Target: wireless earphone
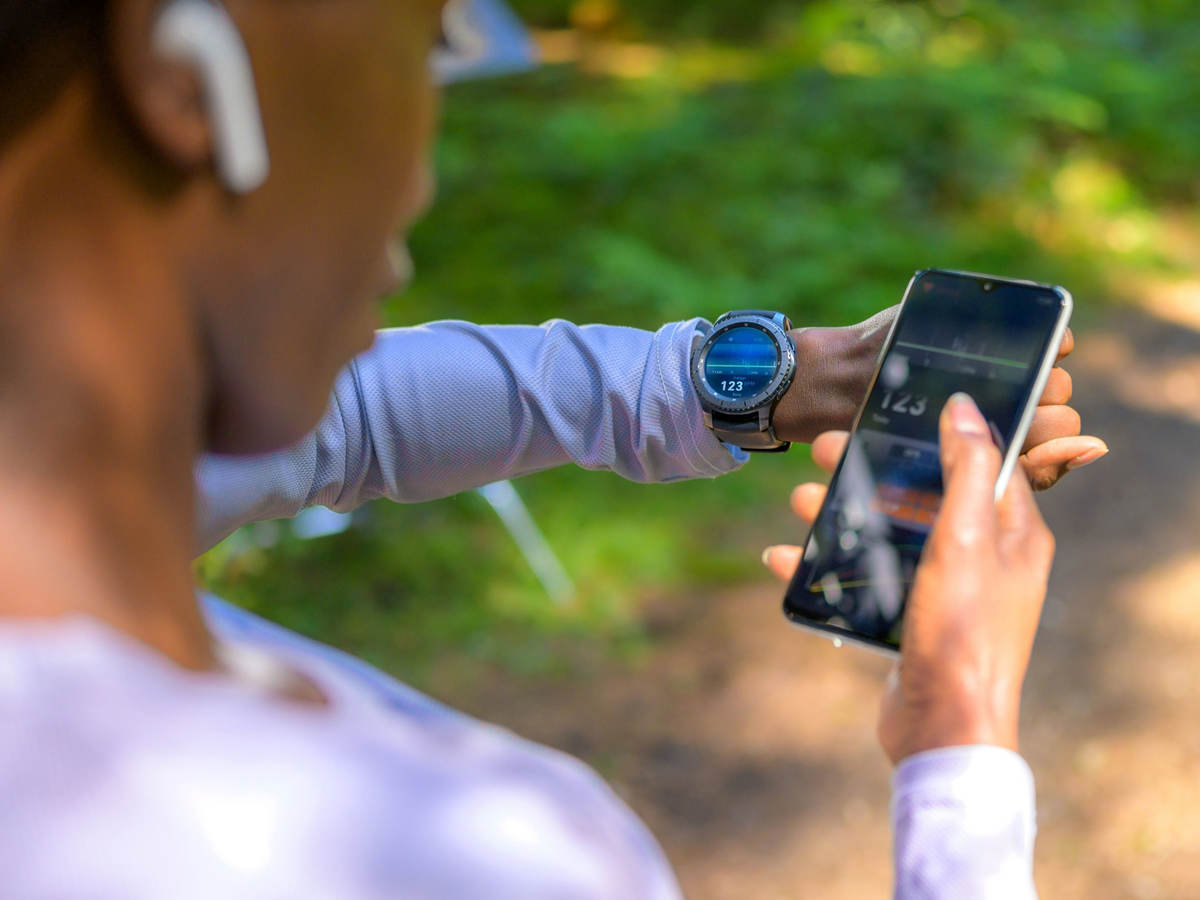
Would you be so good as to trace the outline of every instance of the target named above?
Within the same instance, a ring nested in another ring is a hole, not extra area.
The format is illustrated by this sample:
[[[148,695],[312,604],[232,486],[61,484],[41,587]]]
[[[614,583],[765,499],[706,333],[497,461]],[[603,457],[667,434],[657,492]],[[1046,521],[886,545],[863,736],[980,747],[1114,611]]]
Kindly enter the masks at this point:
[[[222,6],[211,0],[170,0],[163,8],[155,24],[153,39],[155,48],[165,56],[185,62],[195,67],[201,79],[214,136],[214,151],[218,173],[227,189],[238,194],[248,193],[260,187],[269,174],[270,164],[253,72],[245,44],[236,26]]]

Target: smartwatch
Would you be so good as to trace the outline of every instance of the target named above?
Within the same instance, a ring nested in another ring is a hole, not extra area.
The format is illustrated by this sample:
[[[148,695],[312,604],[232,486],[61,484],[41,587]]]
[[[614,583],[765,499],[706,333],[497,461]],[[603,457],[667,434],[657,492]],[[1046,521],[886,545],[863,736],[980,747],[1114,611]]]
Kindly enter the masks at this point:
[[[707,337],[692,353],[691,376],[704,413],[704,422],[720,440],[749,451],[778,452],[787,450],[791,444],[776,437],[771,421],[771,415],[778,401],[792,384],[796,367],[796,348],[789,334],[790,320],[782,313],[763,310],[741,310],[726,313],[717,319]]]

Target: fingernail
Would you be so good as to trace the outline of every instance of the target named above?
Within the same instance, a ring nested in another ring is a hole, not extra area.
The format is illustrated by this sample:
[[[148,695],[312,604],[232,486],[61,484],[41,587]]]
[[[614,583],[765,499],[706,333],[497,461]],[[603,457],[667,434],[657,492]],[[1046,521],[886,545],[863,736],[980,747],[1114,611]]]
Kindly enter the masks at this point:
[[[947,405],[952,425],[955,430],[961,433],[982,436],[989,436],[987,424],[971,397],[965,393],[959,392],[951,396]]]
[[[771,553],[774,549],[774,546],[768,546],[762,551],[761,560],[764,566],[769,566]]]
[[[1067,463],[1066,468],[1069,470],[1074,470],[1088,465],[1108,454],[1109,448],[1105,447],[1090,450],[1078,456]]]

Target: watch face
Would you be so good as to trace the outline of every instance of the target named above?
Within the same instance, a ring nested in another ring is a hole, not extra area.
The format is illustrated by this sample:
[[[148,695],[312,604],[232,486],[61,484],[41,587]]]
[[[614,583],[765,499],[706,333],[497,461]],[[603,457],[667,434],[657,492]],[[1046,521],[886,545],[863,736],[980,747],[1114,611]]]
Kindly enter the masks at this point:
[[[719,397],[733,401],[745,400],[763,391],[775,376],[780,363],[780,352],[775,340],[763,329],[750,325],[736,325],[719,334],[709,346],[704,363],[703,377],[711,390]]]

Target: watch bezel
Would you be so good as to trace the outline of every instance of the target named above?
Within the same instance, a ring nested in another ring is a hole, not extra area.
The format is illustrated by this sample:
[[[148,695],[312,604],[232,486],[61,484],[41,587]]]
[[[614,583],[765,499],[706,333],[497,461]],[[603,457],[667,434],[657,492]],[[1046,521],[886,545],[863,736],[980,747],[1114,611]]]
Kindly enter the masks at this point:
[[[786,331],[773,319],[753,314],[731,316],[722,320],[712,328],[699,350],[693,357],[691,364],[691,378],[705,411],[736,415],[751,414],[773,404],[786,390],[793,380],[796,365],[794,344]],[[734,401],[717,394],[707,382],[703,375],[709,351],[720,335],[733,328],[746,326],[754,327],[764,332],[773,339],[779,352],[779,358],[775,374],[763,389],[749,397]]]

